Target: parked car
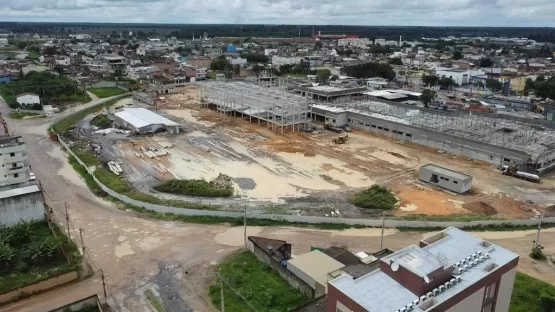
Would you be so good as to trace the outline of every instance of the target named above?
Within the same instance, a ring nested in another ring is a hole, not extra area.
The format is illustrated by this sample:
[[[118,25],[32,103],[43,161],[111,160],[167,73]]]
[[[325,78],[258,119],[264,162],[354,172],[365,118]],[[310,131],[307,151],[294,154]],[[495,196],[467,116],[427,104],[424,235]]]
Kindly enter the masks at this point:
[[[28,180],[33,181],[37,180],[36,179],[36,177],[34,173],[32,172],[30,172],[30,179]]]

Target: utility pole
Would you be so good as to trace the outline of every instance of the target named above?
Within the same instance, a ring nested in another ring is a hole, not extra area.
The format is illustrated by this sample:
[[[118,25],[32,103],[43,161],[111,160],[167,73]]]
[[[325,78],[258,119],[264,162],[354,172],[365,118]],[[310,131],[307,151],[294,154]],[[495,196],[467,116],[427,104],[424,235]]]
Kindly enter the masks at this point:
[[[247,250],[247,205],[245,205],[245,214],[243,218],[244,229],[245,241],[245,250]]]
[[[380,246],[380,250],[383,250],[383,240],[384,236],[385,220],[385,212],[382,212],[382,224],[381,233]]]
[[[540,217],[540,220],[538,226],[536,238],[534,246],[535,249],[537,249],[539,245],[540,229],[541,231],[542,220],[544,216],[544,215],[542,212],[539,217]]]
[[[65,211],[66,219],[67,229],[68,241],[71,240],[70,230],[69,219],[68,210],[68,206],[67,202],[63,203],[65,204]]]
[[[84,267],[83,266],[84,271],[84,275],[87,276],[88,274],[88,265],[86,261],[85,251],[85,247],[83,237],[83,232],[82,228],[79,228],[80,240],[81,240],[82,248],[83,261]]]
[[[107,296],[106,289],[105,278],[104,276],[103,271],[104,270],[100,269],[102,282],[103,288],[103,290],[105,302],[107,301]]]
[[[220,273],[218,273],[219,277],[220,277],[220,281],[221,297],[221,312],[225,312],[224,295],[223,286],[224,288],[224,282],[223,284],[222,278]]]

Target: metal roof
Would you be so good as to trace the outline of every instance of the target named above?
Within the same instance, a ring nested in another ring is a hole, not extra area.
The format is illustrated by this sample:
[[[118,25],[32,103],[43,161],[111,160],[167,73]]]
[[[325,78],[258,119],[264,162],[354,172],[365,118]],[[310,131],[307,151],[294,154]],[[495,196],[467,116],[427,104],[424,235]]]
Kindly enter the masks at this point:
[[[422,166],[421,169],[427,169],[442,175],[451,177],[455,179],[460,180],[472,179],[472,177],[468,175],[461,173],[445,168],[432,164],[429,164]]]
[[[318,250],[314,250],[314,251],[298,256],[288,261],[288,265],[292,265],[322,285],[327,285],[327,276],[328,274],[344,267],[345,265],[338,261],[330,257],[322,252]]]
[[[149,125],[162,124],[166,126],[178,126],[177,123],[155,113],[147,109],[143,108],[127,108],[120,112],[115,113],[115,116],[123,120],[137,128],[141,128]]]
[[[399,265],[411,270],[416,270],[422,273],[430,271],[437,263],[446,268],[450,267],[480,251],[482,255],[488,254],[488,258],[472,267],[460,275],[461,279],[457,284],[434,296],[437,305],[453,297],[512,261],[518,258],[518,254],[490,243],[456,228],[450,227],[438,233],[437,240],[432,238],[425,247],[410,246],[381,259],[381,261],[394,259]],[[379,269],[354,280],[350,275],[344,275],[330,282],[333,286],[370,312],[393,312],[398,310],[417,299],[416,295]],[[417,307],[414,311],[422,311]]]
[[[38,185],[31,185],[23,187],[10,189],[0,191],[0,199],[8,198],[33,193],[40,192]]]

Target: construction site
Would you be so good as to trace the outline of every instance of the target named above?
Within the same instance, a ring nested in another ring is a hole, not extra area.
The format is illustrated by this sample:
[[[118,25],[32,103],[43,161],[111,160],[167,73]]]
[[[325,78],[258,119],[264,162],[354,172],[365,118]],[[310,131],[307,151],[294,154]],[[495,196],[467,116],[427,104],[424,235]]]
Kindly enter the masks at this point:
[[[248,82],[233,82],[211,81],[179,88],[173,93],[154,99],[152,105],[128,98],[121,105],[132,111],[136,108],[148,109],[178,125],[180,131],[136,134],[120,129],[99,130],[89,124],[96,116],[89,116],[78,124],[79,131],[92,147],[105,164],[127,180],[136,190],[166,200],[186,200],[182,195],[157,192],[152,188],[161,182],[176,179],[215,181],[226,180],[234,188],[234,196],[225,198],[196,198],[195,202],[217,206],[225,210],[241,210],[247,205],[252,213],[268,213],[361,218],[370,217],[382,212],[361,209],[348,202],[354,193],[376,184],[384,185],[394,192],[399,201],[399,208],[388,213],[396,216],[419,215],[456,215],[476,214],[508,219],[531,218],[555,204],[554,182],[547,173],[539,184],[503,175],[495,165],[531,161],[526,157],[540,157],[550,150],[545,145],[554,133],[550,128],[534,129],[526,124],[484,116],[466,115],[398,106],[372,101],[351,102],[339,107],[316,103],[313,97],[289,94],[284,86],[271,87]],[[473,177],[472,191],[462,195],[443,190],[418,180],[418,169],[426,164],[435,164]],[[483,151],[473,144],[482,144],[491,149]],[[531,137],[535,132],[538,136],[535,141]],[[515,131],[498,130],[507,128]]]

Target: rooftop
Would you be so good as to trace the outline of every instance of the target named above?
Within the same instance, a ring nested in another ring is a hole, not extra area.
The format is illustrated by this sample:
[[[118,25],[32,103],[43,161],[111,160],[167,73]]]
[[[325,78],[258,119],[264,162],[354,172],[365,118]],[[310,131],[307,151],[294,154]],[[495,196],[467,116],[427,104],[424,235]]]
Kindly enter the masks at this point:
[[[308,253],[298,256],[288,261],[288,265],[292,265],[306,274],[322,285],[326,285],[328,273],[336,271],[344,267],[345,265],[338,261],[332,258],[318,250],[315,250]]]
[[[449,176],[455,179],[460,180],[472,179],[472,177],[468,175],[451,170],[446,168],[440,167],[436,165],[430,164],[421,167],[421,169],[425,168],[443,175]]]
[[[468,234],[456,228],[450,227],[422,241],[424,247],[410,246],[381,259],[387,265],[391,265],[392,271],[396,271],[392,263],[396,263],[404,268],[422,275],[432,271],[436,268],[453,268],[454,277],[461,277],[459,281],[451,287],[447,288],[437,294],[433,295],[436,306],[451,298],[495,271],[520,257],[517,254]],[[394,312],[414,302],[418,297],[404,286],[379,269],[355,279],[346,274],[329,283],[368,311],[385,312]],[[464,259],[466,263],[475,262],[463,271],[459,271]],[[417,307],[413,311],[423,311]]]
[[[116,116],[122,119],[137,128],[145,127],[146,126],[156,124],[162,124],[166,126],[178,126],[177,123],[155,113],[147,109],[143,108],[128,108],[124,110],[114,114]]]
[[[38,185],[31,185],[27,186],[17,188],[9,189],[8,189],[0,191],[0,199],[9,198],[33,193],[40,192]]]

